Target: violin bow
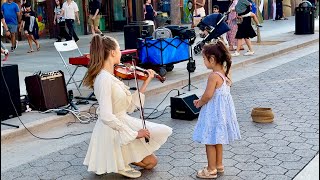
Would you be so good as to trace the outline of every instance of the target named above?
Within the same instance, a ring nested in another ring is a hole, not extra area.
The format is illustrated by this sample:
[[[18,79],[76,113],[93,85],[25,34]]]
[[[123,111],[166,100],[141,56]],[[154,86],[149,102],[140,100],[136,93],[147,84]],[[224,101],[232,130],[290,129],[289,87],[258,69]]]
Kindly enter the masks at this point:
[[[146,127],[146,123],[144,117],[144,110],[142,104],[140,93],[138,82],[137,77],[136,71],[136,67],[134,62],[132,59],[132,62],[134,69],[133,68],[135,80],[136,86],[138,93],[140,104],[140,114],[142,121],[143,129],[147,129]],[[149,139],[147,138],[145,138],[145,142],[148,143],[149,143]]]

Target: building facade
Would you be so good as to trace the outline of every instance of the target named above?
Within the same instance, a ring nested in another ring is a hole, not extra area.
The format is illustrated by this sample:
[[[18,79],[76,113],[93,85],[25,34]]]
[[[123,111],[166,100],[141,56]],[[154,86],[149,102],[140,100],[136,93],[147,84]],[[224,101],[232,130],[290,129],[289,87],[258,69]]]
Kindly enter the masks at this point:
[[[100,29],[105,32],[122,31],[124,26],[129,23],[143,20],[143,0],[99,0],[101,3],[101,12]],[[54,16],[55,0],[13,0],[20,6],[25,1],[31,3],[33,9],[37,14],[37,19],[40,30],[40,38],[55,38],[58,33],[58,28],[53,24]],[[181,20],[182,23],[190,23],[192,18],[192,12],[189,11],[188,6],[188,0],[151,0],[155,10],[163,10],[164,6],[167,12],[171,2],[180,2]],[[79,25],[75,24],[76,34],[83,35],[89,34],[90,29],[88,25],[88,8],[89,0],[74,0],[78,5],[81,24]],[[205,7],[207,14],[211,13],[213,5],[219,5],[223,12],[227,10],[232,0],[208,0]],[[303,0],[283,0],[284,8],[284,12],[286,16],[294,15],[294,8]],[[274,0],[252,0],[255,1],[263,2],[263,11],[262,13],[263,19],[268,19],[272,18],[272,4]],[[8,0],[1,0],[1,4],[7,1]],[[67,0],[60,0],[61,4]],[[20,40],[22,37],[20,33]]]

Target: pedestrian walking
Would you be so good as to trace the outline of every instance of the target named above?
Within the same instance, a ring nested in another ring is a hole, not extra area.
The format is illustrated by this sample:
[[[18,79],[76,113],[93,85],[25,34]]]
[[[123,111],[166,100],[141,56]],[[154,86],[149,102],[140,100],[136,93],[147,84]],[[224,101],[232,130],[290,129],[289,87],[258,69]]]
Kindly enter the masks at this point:
[[[157,16],[157,12],[154,9],[151,3],[151,0],[144,0],[143,11],[144,9],[144,19],[149,25],[153,25],[155,29],[154,17]]]
[[[235,7],[236,13],[237,11],[238,18],[242,21],[243,18],[246,17],[251,17],[253,18],[255,22],[257,27],[262,27],[262,25],[260,24],[258,19],[256,15],[252,11],[252,6],[253,4],[248,0],[239,0]]]
[[[238,2],[238,0],[233,0],[228,10],[229,14],[228,13],[227,23],[230,28],[230,32],[229,30],[226,34],[226,38],[228,42],[229,46],[229,51],[233,51],[237,50],[233,47],[237,46],[237,41],[238,41],[235,37],[238,30],[237,19],[237,14],[235,10],[235,7]],[[240,50],[244,50],[244,49],[243,45],[244,43],[242,40]]]
[[[38,37],[37,27],[38,29],[36,18],[36,14],[31,8],[31,4],[28,3],[24,5],[25,9],[25,10],[22,16],[22,20],[20,28],[20,32],[24,32],[25,35],[28,41],[29,46],[30,48],[28,52],[29,53],[35,52],[32,45],[32,42],[34,42],[36,46],[37,51],[40,51],[40,45],[38,41],[36,40]]]
[[[101,16],[100,13],[101,3],[97,0],[90,0],[89,3],[89,20],[89,26],[90,24],[92,34],[95,35],[96,33],[101,34],[103,34],[102,33],[99,28],[100,20]]]
[[[249,16],[245,17],[242,17],[242,22],[238,23],[238,30],[235,37],[237,40],[237,47],[236,51],[232,54],[231,55],[235,57],[240,55],[240,51],[243,41],[244,40],[249,50],[245,53],[243,54],[246,56],[254,55],[255,52],[253,50],[250,38],[252,38],[256,36],[256,33],[252,27],[251,22],[251,17]],[[247,12],[249,10],[250,12],[250,7],[248,4],[247,8]]]
[[[0,12],[1,24],[1,36],[3,36],[3,30],[5,30],[6,34],[6,35],[10,34],[8,27],[3,16],[2,12]],[[9,52],[7,48],[5,46],[3,42],[1,40],[1,54],[4,54],[5,57],[4,57],[3,61],[6,61],[7,60],[9,56]]]
[[[94,128],[87,153],[83,164],[88,166],[88,170],[100,175],[106,173],[117,173],[130,178],[137,178],[141,176],[141,172],[130,167],[130,163],[145,169],[151,169],[157,165],[157,159],[154,153],[157,150],[166,142],[168,137],[172,134],[172,129],[164,125],[150,122],[146,122],[146,130],[142,124],[142,120],[132,117],[127,114],[132,112],[143,104],[145,98],[144,94],[148,85],[154,76],[154,70],[146,70],[149,76],[147,80],[139,87],[140,91],[136,91],[133,95],[128,89],[130,89],[121,81],[114,76],[114,66],[120,63],[121,55],[119,43],[114,38],[106,36],[96,35],[91,39],[90,56],[90,63],[84,83],[88,87],[93,88],[99,104],[98,119]],[[150,139],[147,145],[144,138]]]
[[[217,178],[217,173],[224,173],[223,156],[223,145],[228,144],[232,141],[240,139],[240,132],[233,100],[230,91],[231,82],[228,77],[232,62],[231,61],[231,56],[226,46],[220,41],[218,41],[204,46],[202,52],[204,63],[207,68],[212,70],[208,78],[206,90],[199,100],[194,100],[194,106],[197,108],[201,108],[199,115],[198,121],[195,127],[193,135],[193,140],[197,142],[205,145],[207,157],[208,165],[197,172],[197,177],[206,179],[211,178]]]
[[[194,9],[192,23],[191,28],[193,28],[201,21],[199,20],[206,16],[206,13],[204,7],[206,3],[206,0],[193,0],[194,6],[195,8]]]
[[[1,9],[10,33],[6,34],[7,36],[11,41],[11,52],[12,52],[16,49],[18,45],[18,41],[16,39],[16,35],[18,31],[18,18],[20,15],[20,11],[18,6],[13,0],[9,0],[3,4],[1,8]]]
[[[72,0],[67,0],[67,1],[63,3],[62,10],[62,14],[65,18],[65,21],[68,28],[69,34],[69,36],[74,38],[75,42],[79,41],[79,39],[74,29],[74,23],[76,19],[79,26],[80,25],[79,10],[77,3]]]
[[[54,22],[54,25],[58,24],[59,28],[59,34],[57,38],[58,39],[57,42],[61,42],[62,38],[65,38],[66,41],[68,41],[72,39],[72,36],[71,38],[66,30],[66,24],[64,16],[62,16],[62,5],[60,1],[61,0],[55,0],[56,4],[54,11],[55,14],[53,24]]]

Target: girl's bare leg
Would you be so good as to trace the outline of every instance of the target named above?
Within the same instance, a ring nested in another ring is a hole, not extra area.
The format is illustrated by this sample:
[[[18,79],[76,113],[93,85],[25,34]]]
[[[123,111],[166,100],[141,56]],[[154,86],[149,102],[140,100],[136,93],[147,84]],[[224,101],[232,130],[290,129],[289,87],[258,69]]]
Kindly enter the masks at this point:
[[[36,45],[38,51],[40,47],[39,45],[39,42],[35,39],[33,35],[29,35],[31,36],[31,39]]]
[[[216,146],[214,145],[206,145],[206,151],[208,163],[208,171],[212,171],[216,169],[217,168],[216,159],[217,154],[216,153]]]
[[[245,38],[245,41],[249,49],[249,51],[253,51],[251,41],[248,37],[246,40]]]
[[[217,144],[216,147],[216,164],[218,169],[224,168],[223,167],[223,148],[222,144]]]
[[[30,35],[28,34],[26,34],[26,38],[27,38],[30,49],[29,52],[32,52],[33,50],[32,43],[32,39]]]

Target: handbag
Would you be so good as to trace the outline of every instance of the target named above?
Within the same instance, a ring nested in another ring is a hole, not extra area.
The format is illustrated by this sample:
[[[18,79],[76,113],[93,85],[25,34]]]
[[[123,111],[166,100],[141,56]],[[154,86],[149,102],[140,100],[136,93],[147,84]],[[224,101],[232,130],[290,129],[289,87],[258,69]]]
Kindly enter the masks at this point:
[[[241,17],[237,17],[236,20],[238,25],[241,24],[242,24],[243,20],[243,18]]]

